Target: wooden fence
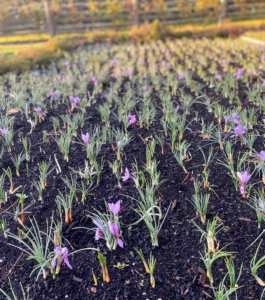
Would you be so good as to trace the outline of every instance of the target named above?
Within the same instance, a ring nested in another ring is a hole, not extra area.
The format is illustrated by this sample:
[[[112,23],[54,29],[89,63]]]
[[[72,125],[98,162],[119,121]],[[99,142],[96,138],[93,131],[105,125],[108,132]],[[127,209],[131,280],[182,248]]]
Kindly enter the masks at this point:
[[[59,4],[55,7],[51,5],[51,0],[43,0],[33,5],[20,7],[12,7],[5,9],[6,13],[0,20],[0,35],[16,33],[42,33],[47,32],[52,36],[58,33],[81,32],[107,28],[122,29],[141,24],[146,21],[152,22],[155,19],[159,19],[164,25],[177,24],[214,22],[221,23],[224,18],[236,20],[263,18],[265,14],[265,0],[251,3],[244,2],[238,3],[232,0],[216,0],[210,1],[196,0],[99,0],[85,0],[78,2],[74,2],[70,5],[65,3]],[[147,5],[152,1],[152,5]],[[90,6],[92,2],[94,7]]]

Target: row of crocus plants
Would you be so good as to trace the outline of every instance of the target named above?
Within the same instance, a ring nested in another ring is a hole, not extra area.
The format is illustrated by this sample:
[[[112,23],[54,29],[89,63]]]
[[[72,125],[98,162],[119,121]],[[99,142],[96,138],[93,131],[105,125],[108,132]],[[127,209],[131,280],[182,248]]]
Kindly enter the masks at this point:
[[[260,148],[263,144],[265,104],[264,98],[265,84],[263,48],[234,41],[182,41],[160,41],[139,45],[129,44],[116,46],[98,44],[78,51],[46,69],[21,74],[9,73],[0,78],[2,105],[0,124],[1,140],[1,159],[8,162],[1,170],[0,182],[1,228],[8,243],[26,253],[35,264],[29,276],[34,276],[38,280],[41,274],[45,278],[51,274],[55,279],[64,265],[72,270],[71,256],[81,251],[96,250],[104,281],[110,282],[106,256],[102,254],[103,247],[113,251],[126,247],[123,231],[143,223],[150,235],[150,242],[154,249],[159,246],[159,235],[162,231],[174,199],[161,203],[159,189],[171,179],[163,177],[157,156],[168,155],[174,160],[177,171],[183,174],[182,184],[186,184],[192,173],[194,194],[188,199],[202,222],[193,223],[205,242],[204,251],[200,253],[215,299],[229,299],[231,294],[237,295],[242,268],[235,270],[233,258],[235,252],[226,250],[227,245],[219,245],[218,234],[222,229],[222,221],[218,216],[208,219],[206,214],[210,211],[211,195],[218,196],[210,176],[214,169],[219,169],[228,175],[236,193],[257,215],[257,227],[261,228],[265,212],[265,146]],[[73,207],[77,200],[85,206],[95,234],[95,246],[71,251],[63,236],[63,224],[71,224],[76,217]],[[47,222],[46,231],[39,226],[39,221],[29,214],[32,206],[45,201],[45,196],[51,185],[51,176],[61,176],[64,186],[57,191],[52,210],[56,211]],[[105,169],[110,169],[120,191],[120,199],[115,202],[104,201],[105,208],[91,208],[89,198],[102,184]],[[150,276],[150,285],[155,288],[155,274],[156,258],[151,252],[147,262],[141,249],[136,250]],[[224,258],[227,273],[216,289],[212,268],[215,261]],[[265,283],[257,274],[258,269],[263,266],[265,258],[257,259],[260,243],[250,263],[250,270],[257,283],[264,287]],[[128,224],[121,220],[123,203],[129,199],[134,203],[135,222]],[[126,152],[135,145],[136,141],[144,145],[144,161],[139,161],[136,154],[133,162],[128,163]],[[71,164],[71,154],[75,150],[85,159],[78,167]],[[57,150],[44,161],[38,157],[45,157],[45,146],[48,142]],[[127,184],[132,185],[137,198],[124,195],[122,187]],[[26,177],[35,177],[29,185],[17,184],[22,176]],[[102,150],[107,148],[113,152],[112,160],[106,160]],[[16,220],[19,232],[10,231],[10,224]],[[199,171],[195,174],[194,160],[200,160]],[[143,129],[152,132],[146,137],[142,136]],[[22,131],[18,126],[19,122],[25,123]],[[22,287],[24,300],[29,297]],[[94,117],[99,124],[90,125]],[[97,275],[93,272],[94,281],[97,285]],[[194,145],[191,136],[198,138]],[[221,154],[216,158],[216,148]]]

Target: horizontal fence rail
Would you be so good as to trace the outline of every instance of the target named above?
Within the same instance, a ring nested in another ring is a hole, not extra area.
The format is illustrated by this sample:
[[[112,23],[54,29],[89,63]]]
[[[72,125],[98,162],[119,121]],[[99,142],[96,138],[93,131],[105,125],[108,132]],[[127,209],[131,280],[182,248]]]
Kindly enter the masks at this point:
[[[17,34],[27,32],[41,33],[47,32],[52,36],[58,33],[88,31],[107,28],[120,29],[128,28],[134,25],[139,25],[147,21],[151,22],[157,18],[161,23],[166,25],[194,23],[217,22],[221,23],[224,18],[233,20],[263,18],[265,14],[265,0],[256,1],[232,0],[157,0],[97,0],[71,1],[68,3],[57,3],[53,4],[52,0],[43,0],[19,6],[2,7],[0,19],[0,34],[5,35],[15,33]]]

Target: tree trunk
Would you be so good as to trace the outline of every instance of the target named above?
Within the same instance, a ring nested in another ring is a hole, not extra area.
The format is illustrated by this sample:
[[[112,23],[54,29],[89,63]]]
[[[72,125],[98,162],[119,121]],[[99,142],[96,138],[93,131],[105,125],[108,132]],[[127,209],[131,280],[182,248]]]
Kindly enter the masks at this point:
[[[138,0],[132,0],[131,4],[132,3],[133,20],[133,24],[134,26],[138,26],[139,22],[138,7]]]
[[[220,0],[220,4],[221,8],[220,13],[218,19],[218,26],[221,27],[223,19],[224,19],[226,15],[227,5],[227,0]]]
[[[44,0],[44,7],[46,19],[46,21],[48,32],[51,38],[55,36],[56,32],[56,25],[53,16],[53,14],[50,9],[50,0]]]

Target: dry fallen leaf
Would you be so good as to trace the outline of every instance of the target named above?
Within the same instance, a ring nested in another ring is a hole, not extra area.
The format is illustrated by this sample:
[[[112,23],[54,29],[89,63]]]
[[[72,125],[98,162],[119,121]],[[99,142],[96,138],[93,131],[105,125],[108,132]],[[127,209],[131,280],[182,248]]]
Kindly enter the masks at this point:
[[[7,115],[18,113],[19,112],[19,108],[13,108],[9,109],[6,115],[9,116]]]

